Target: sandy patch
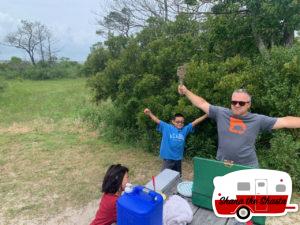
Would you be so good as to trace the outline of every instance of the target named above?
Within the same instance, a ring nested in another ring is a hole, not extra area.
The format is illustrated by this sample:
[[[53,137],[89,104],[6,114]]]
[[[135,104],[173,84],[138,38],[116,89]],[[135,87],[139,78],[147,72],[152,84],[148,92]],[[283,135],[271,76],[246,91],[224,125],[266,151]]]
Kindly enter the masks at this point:
[[[84,207],[79,209],[75,209],[69,208],[67,209],[62,213],[52,218],[48,219],[45,223],[45,225],[87,225],[91,222],[95,215],[98,208],[99,200],[94,200]]]
[[[36,119],[28,123],[29,122],[24,123],[20,122],[18,123],[14,122],[13,124],[7,127],[0,127],[0,134],[8,133],[11,134],[25,134],[33,132],[39,132],[48,133],[53,131],[54,130],[54,126],[55,124],[53,120],[49,119]]]
[[[33,128],[31,127],[25,126],[21,124],[17,123],[13,123],[11,126],[7,127],[0,127],[0,134],[8,133],[15,134],[21,134],[28,133],[33,131]]]
[[[87,225],[91,222],[95,215],[98,208],[98,206],[99,200],[94,200],[85,206],[81,208],[68,208],[63,212],[54,216],[36,219],[16,218],[12,220],[8,221],[5,221],[2,215],[0,213],[0,224],[13,225],[68,225]]]
[[[93,219],[95,215],[98,208],[99,200],[94,200],[83,207],[78,209],[72,208],[68,208],[63,212],[53,217],[36,220],[32,220],[20,219],[20,218],[10,222],[9,224],[19,225],[23,224],[30,225],[88,225]],[[289,213],[288,215],[280,217],[269,217],[266,222],[266,225],[296,225],[300,224],[300,216],[299,212],[295,213]],[[4,224],[4,220],[2,218],[0,213],[0,224]]]

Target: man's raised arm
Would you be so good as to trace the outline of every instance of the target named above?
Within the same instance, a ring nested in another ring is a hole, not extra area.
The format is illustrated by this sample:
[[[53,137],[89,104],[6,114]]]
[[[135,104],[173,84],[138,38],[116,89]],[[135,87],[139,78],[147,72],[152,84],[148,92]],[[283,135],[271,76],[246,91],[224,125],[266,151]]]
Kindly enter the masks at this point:
[[[190,91],[183,85],[179,85],[178,88],[178,90],[179,94],[184,95],[192,102],[192,104],[199,108],[207,114],[209,113],[209,108],[210,104],[204,99],[201,97],[196,95]]]
[[[278,118],[274,125],[272,129],[290,128],[300,128],[300,117],[287,116],[285,117]]]

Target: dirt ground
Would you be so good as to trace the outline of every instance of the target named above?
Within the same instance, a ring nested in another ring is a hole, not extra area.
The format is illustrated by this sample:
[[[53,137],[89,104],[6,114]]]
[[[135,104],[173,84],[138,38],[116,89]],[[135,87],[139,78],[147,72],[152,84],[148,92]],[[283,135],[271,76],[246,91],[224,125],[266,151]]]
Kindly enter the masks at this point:
[[[27,220],[20,221],[20,219],[17,221],[11,221],[15,224],[38,225],[87,225],[91,222],[94,217],[98,207],[99,200],[94,200],[87,205],[81,208],[68,208],[63,212],[54,217],[50,218],[40,218],[35,220],[25,221]],[[300,225],[300,215],[299,211],[296,213],[289,213],[288,215],[280,217],[268,217],[266,225]],[[5,224],[2,223],[0,218],[0,224]]]

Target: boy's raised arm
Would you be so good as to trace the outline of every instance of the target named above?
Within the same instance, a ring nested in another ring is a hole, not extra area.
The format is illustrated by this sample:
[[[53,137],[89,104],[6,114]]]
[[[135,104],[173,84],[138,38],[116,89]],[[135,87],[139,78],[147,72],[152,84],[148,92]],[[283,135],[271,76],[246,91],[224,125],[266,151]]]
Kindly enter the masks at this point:
[[[206,114],[198,118],[192,122],[192,126],[194,127],[200,123],[207,118],[208,115]]]
[[[155,123],[159,124],[160,122],[160,120],[152,113],[150,109],[146,108],[144,110],[144,114],[150,117]]]

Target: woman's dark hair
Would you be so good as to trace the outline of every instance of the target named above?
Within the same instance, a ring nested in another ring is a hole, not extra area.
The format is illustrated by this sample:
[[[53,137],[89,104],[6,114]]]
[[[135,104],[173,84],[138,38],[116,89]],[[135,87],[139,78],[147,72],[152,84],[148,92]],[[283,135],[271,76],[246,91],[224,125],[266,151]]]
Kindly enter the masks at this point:
[[[107,193],[111,193],[113,194],[119,191],[122,184],[122,183],[124,176],[129,170],[127,167],[123,166],[120,164],[114,164],[116,165],[111,165],[108,169],[104,177],[102,185],[102,192]]]

